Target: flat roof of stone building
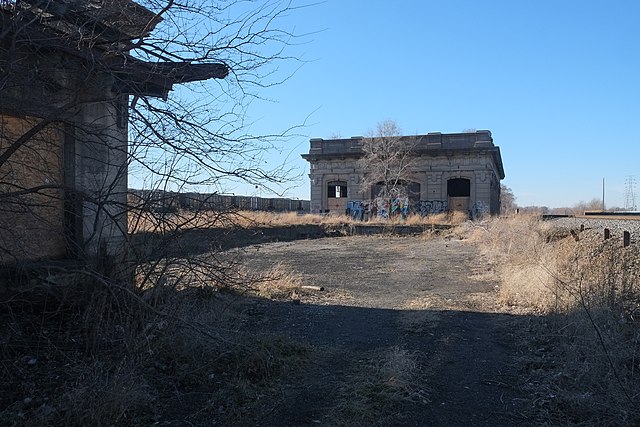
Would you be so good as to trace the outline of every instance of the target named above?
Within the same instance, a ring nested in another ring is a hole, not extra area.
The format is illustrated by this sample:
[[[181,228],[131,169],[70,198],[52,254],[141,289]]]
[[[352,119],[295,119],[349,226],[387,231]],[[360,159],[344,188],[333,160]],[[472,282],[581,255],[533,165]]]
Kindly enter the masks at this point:
[[[481,152],[490,154],[496,164],[500,178],[504,179],[504,171],[499,147],[494,145],[492,135],[489,130],[480,130],[473,132],[449,133],[432,132],[425,135],[408,135],[399,137],[415,144],[413,149],[416,155],[427,156],[455,155],[456,153]],[[311,138],[309,153],[301,155],[306,161],[325,160],[336,158],[352,158],[356,159],[362,156],[363,152],[362,147],[363,141],[368,138],[358,136],[348,138],[331,139]]]

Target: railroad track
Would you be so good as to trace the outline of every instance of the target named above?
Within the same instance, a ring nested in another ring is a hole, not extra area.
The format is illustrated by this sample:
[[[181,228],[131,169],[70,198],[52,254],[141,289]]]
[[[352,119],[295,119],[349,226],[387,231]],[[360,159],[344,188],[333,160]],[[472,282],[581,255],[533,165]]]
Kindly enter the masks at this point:
[[[640,212],[598,212],[594,211],[590,212],[588,211],[581,215],[557,214],[546,214],[542,215],[543,220],[550,220],[562,218],[576,218],[599,219],[631,220],[640,220]]]
[[[596,214],[569,216],[556,216],[552,218],[544,218],[552,223],[556,227],[575,231],[592,229],[601,232],[603,237],[607,234],[605,230],[609,230],[608,234],[609,238],[624,238],[625,232],[629,233],[630,243],[640,242],[640,215],[635,213],[632,215],[606,215]]]

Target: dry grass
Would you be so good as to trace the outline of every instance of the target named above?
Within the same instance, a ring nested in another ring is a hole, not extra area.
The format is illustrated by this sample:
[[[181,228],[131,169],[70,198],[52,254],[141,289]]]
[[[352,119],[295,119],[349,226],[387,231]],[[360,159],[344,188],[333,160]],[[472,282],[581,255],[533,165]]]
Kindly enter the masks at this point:
[[[459,211],[455,211],[448,214],[448,223],[452,225],[459,225],[469,220],[468,213]]]
[[[243,211],[238,213],[239,225],[245,227],[265,227],[280,226],[303,225],[316,225],[320,224],[329,225],[337,225],[357,222],[350,217],[345,215],[335,214],[328,215],[310,214],[299,215],[294,212],[282,213],[278,213],[259,211]]]
[[[260,276],[253,287],[256,294],[261,297],[272,299],[294,299],[298,298],[302,290],[303,282],[303,276],[290,268],[282,264],[278,264]]]
[[[153,392],[146,379],[135,365],[123,360],[121,365],[107,368],[102,361],[97,361],[88,366],[83,365],[77,366],[73,370],[78,382],[62,395],[57,403],[54,399],[52,404],[58,407],[63,406],[66,410],[62,416],[65,425],[97,425],[124,424],[128,420],[150,412],[149,403],[154,400]]]
[[[119,287],[111,282],[107,288],[87,279],[80,296],[75,289],[56,288],[54,293],[21,294],[20,298],[3,299],[0,321],[7,326],[1,337],[0,368],[3,380],[0,386],[0,424],[9,426],[46,425],[82,426],[147,425],[178,419],[193,425],[234,425],[269,413],[281,394],[280,379],[302,369],[308,359],[309,348],[267,332],[251,332],[242,327],[252,319],[245,314],[251,303],[241,303],[236,295],[199,282],[197,286],[172,283],[170,274],[167,278],[141,292]],[[267,275],[276,286],[278,294],[295,286],[297,278],[282,268]],[[246,287],[259,289],[266,284],[259,280]]]
[[[165,298],[166,294],[175,291],[197,289],[201,293],[213,293],[221,291],[231,292],[238,295],[253,296],[270,299],[278,300],[299,298],[303,292],[303,276],[282,263],[275,265],[264,271],[249,269],[242,264],[238,255],[230,252],[225,257],[221,256],[216,258],[215,262],[202,261],[189,263],[178,260],[174,260],[170,263],[147,264],[139,266],[136,281],[145,301],[152,303]],[[159,282],[163,286],[156,286]]]
[[[358,425],[375,426],[402,425],[403,405],[411,403],[427,404],[430,402],[421,367],[418,361],[418,353],[395,346],[373,355],[367,359],[354,360],[353,374],[349,376],[349,381],[344,383],[336,391],[339,403],[329,411],[325,419],[326,425],[339,426],[349,426]]]
[[[513,306],[518,305],[526,306],[539,312],[548,313],[553,309],[554,303],[553,295],[549,291],[553,286],[555,281],[551,273],[555,267],[555,261],[547,243],[552,232],[551,226],[534,216],[523,215],[519,217],[503,218],[497,218],[475,226],[467,231],[470,240],[478,243],[482,251],[498,268],[498,273],[501,279],[500,296],[500,301],[505,304]]]
[[[379,371],[384,383],[397,393],[408,396],[412,396],[415,391],[418,369],[417,355],[415,353],[399,347],[395,346],[387,351],[382,360]]]
[[[222,212],[208,211],[195,212],[185,211],[180,211],[176,213],[160,214],[147,211],[130,212],[129,219],[129,233],[150,232],[165,232],[197,228],[216,228],[229,229],[233,228],[276,227],[299,225],[327,225],[364,224],[347,215],[333,214],[329,215],[311,214],[298,215],[294,212],[279,213],[275,212],[255,211]],[[406,219],[399,216],[388,219],[374,218],[364,223],[369,224],[422,225],[458,225],[468,220],[466,213],[459,212],[430,215],[423,217],[419,215],[409,215]]]
[[[146,211],[130,214],[129,229],[130,233],[145,232],[158,232],[198,228],[213,228],[228,229],[235,228],[272,227],[299,225],[339,225],[356,222],[352,218],[345,215],[327,215],[311,214],[299,215],[295,212],[279,213],[260,211],[248,211],[226,212],[204,211],[196,212],[184,211],[168,214],[158,214]]]
[[[539,385],[529,390],[536,396],[537,406],[544,418],[558,424],[601,425],[637,425],[640,421],[640,252],[638,245],[623,248],[620,238],[603,241],[599,234],[590,230],[580,233],[574,229],[578,241],[566,230],[553,229],[552,224],[531,217],[496,219],[475,228],[470,235],[498,266],[502,280],[500,296],[502,302],[521,311],[546,315],[529,344],[536,350],[525,357],[530,366],[536,366],[532,376]]]

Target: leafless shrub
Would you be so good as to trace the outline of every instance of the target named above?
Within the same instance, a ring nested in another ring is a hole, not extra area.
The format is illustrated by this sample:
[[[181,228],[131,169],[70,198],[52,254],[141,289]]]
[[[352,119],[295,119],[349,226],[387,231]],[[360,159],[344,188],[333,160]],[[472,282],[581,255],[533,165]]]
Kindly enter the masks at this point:
[[[386,354],[379,369],[385,383],[394,389],[401,393],[406,393],[410,394],[414,393],[416,385],[416,378],[418,370],[418,366],[416,354],[400,347],[394,345]]]
[[[71,294],[63,298],[46,295],[46,301],[33,299],[25,306],[24,300],[2,301],[3,319],[10,327],[10,333],[2,336],[4,350],[0,354],[0,367],[3,373],[3,409],[0,413],[0,422],[10,425],[147,425],[160,420],[179,407],[186,407],[185,419],[197,425],[214,421],[232,425],[249,416],[257,416],[272,409],[268,403],[277,401],[277,379],[300,369],[306,362],[309,348],[268,332],[258,333],[242,328],[248,319],[244,313],[245,307],[236,295],[206,284],[173,286],[169,281],[147,288],[156,291],[152,299],[125,286],[92,284],[87,277],[84,285],[97,287],[87,294],[85,303],[79,304],[77,299],[68,307]],[[284,266],[269,278],[295,282],[295,275],[287,275]],[[265,282],[248,283],[245,275],[245,286],[259,289]],[[254,404],[260,396],[266,397],[259,405]]]

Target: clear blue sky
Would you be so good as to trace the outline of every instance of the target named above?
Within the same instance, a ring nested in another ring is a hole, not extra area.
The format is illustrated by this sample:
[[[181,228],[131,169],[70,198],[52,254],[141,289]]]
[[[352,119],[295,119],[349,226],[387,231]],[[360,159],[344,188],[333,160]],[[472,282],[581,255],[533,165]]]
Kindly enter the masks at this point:
[[[285,143],[282,155],[272,155],[273,162],[288,155],[288,165],[298,168],[302,176],[287,193],[291,197],[309,198],[308,165],[298,154],[307,152],[309,137],[364,135],[380,121],[393,118],[405,133],[456,132],[471,128],[492,130],[495,144],[501,148],[506,175],[503,183],[512,188],[520,205],[563,206],[602,197],[602,178],[606,178],[607,205],[624,205],[626,175],[635,175],[640,182],[640,1],[398,1],[328,1],[290,14],[284,23],[299,33],[321,31],[305,38],[306,42],[290,51],[308,61],[287,83],[262,93],[275,102],[254,102],[249,111],[255,132],[272,133],[307,120],[307,126]],[[252,193],[249,189],[235,188],[236,193]]]

